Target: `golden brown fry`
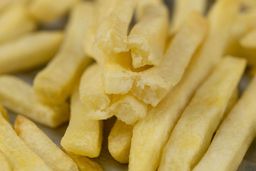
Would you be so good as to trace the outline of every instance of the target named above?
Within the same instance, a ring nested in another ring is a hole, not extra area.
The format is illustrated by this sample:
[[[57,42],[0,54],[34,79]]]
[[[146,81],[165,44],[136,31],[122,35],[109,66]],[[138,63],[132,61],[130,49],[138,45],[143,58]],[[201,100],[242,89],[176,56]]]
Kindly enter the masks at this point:
[[[166,40],[167,40],[168,22],[168,10],[163,4],[159,3],[160,4],[153,4],[149,5],[144,8],[144,13],[138,22],[132,29],[130,33],[128,39],[129,47],[131,50],[133,68],[137,68],[142,67],[146,65],[159,65],[162,59],[164,53]]]
[[[65,122],[69,119],[69,114],[68,105],[64,104],[57,106],[53,106],[53,107],[45,105],[39,102],[31,86],[19,79],[13,76],[2,75],[0,78],[0,102],[5,106],[11,110],[17,113],[22,114],[40,123],[50,127],[56,127]]]
[[[227,57],[222,59],[213,72],[197,91],[189,104],[184,111],[171,134],[170,138],[165,146],[158,171],[166,171],[173,170],[186,171],[191,169],[201,158],[207,149],[215,132],[223,117],[230,99],[240,80],[246,65],[245,60],[237,58]]]
[[[4,154],[0,151],[0,170],[3,171],[11,171],[12,169],[12,168],[9,162],[6,158]]]
[[[129,159],[129,155],[131,142],[133,126],[128,125],[123,122],[119,120],[116,120],[115,124],[114,124],[108,137],[108,148],[111,155],[114,159],[121,163],[128,163]]]
[[[252,81],[242,97],[227,117],[223,122],[217,132],[210,146],[204,156],[201,160],[193,170],[194,171],[206,171],[204,170],[213,171],[233,171],[237,170],[240,163],[253,140],[256,134],[255,130],[256,116],[256,103],[255,99],[256,87],[256,76]]]
[[[42,65],[47,63],[54,55],[58,50],[63,38],[62,32],[36,32],[38,33],[33,33],[13,41],[0,46],[0,74],[12,73],[15,72],[22,71],[34,68]]]
[[[247,34],[241,39],[240,44],[243,46],[241,47],[250,48],[248,49],[252,48],[256,50],[256,29],[252,31]]]
[[[207,23],[203,17],[196,13],[192,13],[188,19],[179,31],[174,38],[172,42],[169,46],[167,51],[161,63],[157,66],[147,70],[138,74],[137,78],[136,83],[132,91],[134,95],[145,103],[154,106],[156,106],[167,94],[181,79],[192,57],[203,41],[206,35],[207,31]],[[182,50],[186,48],[186,51]]]
[[[48,66],[39,73],[35,79],[34,84],[34,88],[37,94],[41,100],[47,103],[55,104],[59,104],[64,102],[71,94],[83,71],[92,61],[89,57],[84,54],[84,50],[82,44],[84,39],[84,35],[87,29],[91,19],[90,15],[92,15],[93,11],[93,6],[92,2],[83,2],[76,5],[72,12],[70,20],[68,24],[66,33],[63,44],[60,51],[55,57],[48,65]]]
[[[50,22],[55,20],[66,14],[79,0],[33,0],[30,5],[29,7],[29,11],[33,17],[41,22]]]
[[[80,171],[103,171],[102,167],[96,162],[93,162],[95,161],[88,159],[90,158],[75,155],[71,154],[69,154],[70,156],[76,163]]]
[[[36,29],[36,24],[34,20],[30,17],[24,5],[20,4],[16,4],[18,5],[13,5],[4,11],[3,12],[0,16],[0,26],[1,24],[0,31],[0,44],[2,44],[8,41],[10,41],[19,37],[32,31]]]
[[[12,169],[16,171],[52,171],[43,161],[40,157],[36,155],[33,151],[28,148],[25,144],[16,134],[9,123],[4,119],[2,115],[0,115],[0,150],[3,152],[13,168]]]
[[[102,141],[102,121],[94,120],[93,121],[89,115],[88,117],[88,110],[86,106],[81,103],[83,102],[80,101],[78,89],[76,89],[73,94],[71,100],[71,116],[69,124],[65,134],[61,141],[61,144],[66,151],[73,153],[77,155],[87,156],[92,158],[94,157],[98,157],[100,153],[101,149]]]

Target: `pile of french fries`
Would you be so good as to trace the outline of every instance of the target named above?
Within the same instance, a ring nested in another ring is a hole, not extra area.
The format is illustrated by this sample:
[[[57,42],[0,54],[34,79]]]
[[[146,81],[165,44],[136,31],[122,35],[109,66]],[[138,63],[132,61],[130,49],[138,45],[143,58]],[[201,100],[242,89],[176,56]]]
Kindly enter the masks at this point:
[[[101,171],[105,168],[92,159],[100,156],[103,143],[106,143],[110,154],[117,162],[128,165],[128,171],[236,171],[256,135],[256,43],[256,0],[216,0],[211,6],[207,0],[175,0],[171,14],[167,4],[160,0],[96,0],[92,1],[74,0],[0,0],[0,171]],[[68,122],[65,133],[59,143],[53,142],[37,125],[41,124],[54,129]],[[35,70],[38,71],[32,85],[21,79],[17,74]],[[114,122],[105,142],[103,136],[106,121],[114,118]],[[246,76],[251,78],[249,85],[242,89],[240,87],[241,79]],[[14,124],[10,120],[7,110],[17,114]],[[64,26],[49,29],[58,23]]]

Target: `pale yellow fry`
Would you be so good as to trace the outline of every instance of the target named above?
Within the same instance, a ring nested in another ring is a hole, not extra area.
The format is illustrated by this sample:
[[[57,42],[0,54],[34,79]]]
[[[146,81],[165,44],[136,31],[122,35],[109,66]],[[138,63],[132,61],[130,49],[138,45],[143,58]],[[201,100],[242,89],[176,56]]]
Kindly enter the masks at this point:
[[[237,88],[233,93],[230,99],[226,108],[225,112],[224,116],[225,114],[224,119],[225,117],[232,109],[235,105],[239,99],[239,91]]]
[[[103,171],[102,167],[96,162],[93,161],[86,157],[78,156],[77,155],[69,154],[70,156],[76,163],[80,171]]]
[[[139,21],[144,14],[147,7],[148,6],[153,5],[157,5],[162,4],[163,1],[161,0],[136,0],[136,13],[135,13],[137,21],[138,19]]]
[[[55,20],[61,17],[67,13],[79,0],[34,0],[30,3],[29,7],[29,11],[34,18],[41,22],[50,22]]]
[[[174,5],[174,11],[173,18],[170,29],[170,34],[172,35],[176,33],[182,25],[182,24],[185,20],[190,14],[191,12],[195,11],[203,15],[206,9],[207,1],[208,0],[175,0]]]
[[[110,132],[109,136],[108,137],[108,148],[111,155],[115,160],[121,163],[128,163],[129,159],[130,148],[132,135],[133,126],[125,124],[125,123],[119,120],[116,120],[116,121]]]
[[[0,26],[1,24],[0,31],[0,44],[2,44],[8,41],[14,40],[15,39],[36,29],[36,24],[34,20],[29,15],[25,6],[21,4],[17,4],[19,5],[13,5],[7,8],[0,16]]]
[[[50,127],[56,127],[67,121],[69,118],[69,114],[68,105],[64,104],[57,106],[48,106],[43,104],[39,102],[31,86],[25,82],[13,76],[2,75],[0,78],[0,101],[4,106],[13,111],[19,114],[22,114],[40,123]]]
[[[80,98],[83,104],[87,107],[92,118],[99,120],[106,119],[112,116],[111,114],[111,116],[105,111],[109,106],[111,102],[111,100],[109,96],[105,93],[102,75],[102,71],[99,65],[98,64],[94,64],[86,70],[85,71],[81,78],[79,89]]]
[[[15,132],[9,123],[4,119],[2,115],[0,115],[0,151],[2,151],[3,152],[10,163],[14,171],[52,171],[43,161],[43,160],[30,149],[25,144],[16,134]]]
[[[201,160],[193,170],[194,171],[229,171],[233,171],[237,170],[239,165],[242,161],[245,154],[253,140],[256,134],[255,130],[256,116],[256,103],[255,99],[256,87],[256,76],[252,82],[247,89],[244,94],[227,117],[223,122],[217,132],[210,146],[204,156]]]
[[[133,68],[137,68],[142,67],[146,65],[159,65],[163,56],[165,48],[165,44],[167,39],[168,23],[168,10],[163,4],[159,3],[160,4],[149,5],[144,8],[144,13],[136,25],[132,29],[129,35],[128,40],[128,45],[131,50]]]
[[[181,79],[192,57],[203,41],[206,35],[207,31],[207,23],[203,17],[196,13],[191,13],[190,17],[186,21],[182,27],[175,36],[168,48],[166,53],[161,63],[157,66],[147,70],[138,74],[136,83],[132,91],[134,95],[145,103],[154,106],[156,106],[167,94]]]
[[[55,57],[48,65],[48,66],[39,73],[35,79],[34,84],[34,88],[37,94],[41,100],[47,103],[57,104],[62,103],[70,96],[73,89],[81,75],[83,71],[92,61],[89,57],[84,54],[83,43],[85,31],[88,29],[88,24],[91,19],[90,15],[92,15],[93,11],[93,6],[92,2],[82,2],[76,5],[72,11],[71,17],[67,27],[66,35],[65,35],[63,44],[59,52]]]
[[[3,153],[0,151],[0,170],[3,171],[12,171],[12,168],[9,162]]]
[[[114,101],[111,105],[107,110],[110,114],[110,116],[114,115],[120,120],[124,122],[129,125],[133,125],[134,124],[138,121],[142,119],[146,116],[147,112],[147,105],[146,105],[142,102],[133,96],[128,94],[121,97],[117,99],[119,100]]]
[[[71,158],[66,154],[55,144],[50,140],[48,136],[41,131],[33,122],[24,117],[20,115],[18,115],[15,121],[14,127],[17,134],[25,143],[25,144],[39,156],[40,156],[44,161],[52,170],[57,171],[78,171],[78,167],[77,166]]]
[[[256,30],[254,30],[250,32],[243,37],[240,41],[240,43],[243,47],[248,48],[252,48],[256,49]]]
[[[16,72],[36,68],[34,67],[40,66],[47,63],[54,55],[58,50],[61,43],[63,39],[63,36],[61,32],[38,32],[36,33],[32,33],[28,35],[0,46],[0,74],[3,74]]]
[[[0,107],[0,112],[3,117],[8,121],[9,121],[9,117],[7,112],[3,106],[1,104]]]
[[[238,5],[237,1],[230,0],[230,2],[236,3],[237,5],[228,6],[224,11],[229,15],[221,15],[219,19],[225,19],[227,22],[223,24],[223,29],[214,30],[210,30],[210,33],[198,54],[193,58],[182,80],[167,96],[159,105],[151,110],[143,120],[137,123],[134,127],[129,160],[129,171],[152,171],[156,170],[159,164],[160,157],[163,147],[167,141],[174,126],[182,111],[189,101],[193,93],[200,84],[207,76],[213,67],[219,60],[223,54],[228,41],[230,29],[232,24],[232,20],[236,17],[238,9]],[[224,5],[218,2],[217,7]]]
[[[94,157],[98,157],[100,153],[101,149],[102,141],[102,121],[92,120],[88,115],[88,109],[84,106],[80,100],[79,95],[78,89],[74,91],[74,92],[71,99],[71,116],[69,124],[64,136],[61,141],[61,144],[66,151],[73,153],[77,155],[87,156],[92,158]],[[98,83],[93,83],[96,84]]]
[[[165,146],[161,159],[160,165],[158,171],[165,171],[174,170],[185,171],[190,170],[202,157],[209,146],[214,133],[222,120],[225,111],[230,99],[240,80],[246,65],[245,60],[237,58],[226,57],[222,59],[213,72],[197,91],[189,104],[184,111],[171,134],[170,138]]]

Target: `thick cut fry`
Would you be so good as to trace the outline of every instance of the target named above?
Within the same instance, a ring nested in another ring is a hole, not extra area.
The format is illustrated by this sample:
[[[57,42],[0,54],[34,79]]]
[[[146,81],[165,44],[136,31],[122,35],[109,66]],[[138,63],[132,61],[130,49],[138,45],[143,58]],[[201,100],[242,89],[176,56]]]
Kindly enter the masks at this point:
[[[36,78],[34,82],[34,88],[37,94],[41,100],[47,103],[57,104],[62,103],[70,96],[72,91],[74,87],[81,75],[86,66],[90,64],[92,60],[84,54],[83,43],[85,31],[88,29],[88,24],[92,21],[90,16],[93,12],[93,6],[92,2],[83,2],[85,3],[80,3],[73,9],[64,40],[63,44],[60,51],[44,70],[39,73]]]
[[[167,36],[168,26],[168,10],[163,4],[159,3],[160,4],[149,5],[145,7],[143,16],[141,18],[131,31],[128,38],[129,47],[131,50],[133,67],[136,68],[142,67],[146,65],[159,65],[162,59],[164,53]]]
[[[3,171],[11,171],[12,169],[12,168],[9,162],[6,158],[4,154],[0,151],[0,170]]]
[[[0,103],[1,103],[8,108],[13,111],[17,113],[22,114],[42,124],[46,125],[50,127],[56,127],[65,122],[69,119],[69,114],[68,105],[66,104],[51,107],[43,104],[39,102],[31,86],[19,79],[12,76],[1,76],[0,79]]]
[[[65,134],[61,141],[61,144],[65,150],[74,154],[91,157],[91,158],[100,156],[99,155],[101,150],[102,140],[102,121],[92,120],[88,115],[88,111],[86,107],[87,106],[84,106],[80,100],[79,95],[78,89],[74,91],[74,92],[71,99],[71,116],[69,124]],[[93,83],[96,84],[98,83]]]
[[[231,0],[223,0],[218,2],[214,8],[220,8],[217,6],[226,6],[225,13],[226,15],[219,15],[215,20],[226,20],[223,24],[219,24],[216,30],[211,30],[206,40],[198,54],[192,59],[191,63],[181,81],[166,97],[159,105],[151,110],[143,120],[137,123],[134,127],[129,160],[129,171],[154,171],[158,166],[162,150],[170,135],[170,133],[182,111],[189,101],[193,93],[200,84],[207,76],[213,67],[219,60],[223,54],[228,41],[230,29],[232,25],[232,21],[237,15],[239,5],[237,1]],[[229,2],[233,5],[227,4],[222,2]],[[215,13],[210,15],[216,15]]]
[[[5,154],[6,157],[10,163],[14,171],[52,171],[43,161],[39,156],[38,156],[31,150],[25,144],[16,134],[9,123],[4,119],[2,115],[0,115],[0,151]]]
[[[248,48],[252,48],[256,49],[256,30],[254,30],[244,36],[240,42],[243,47]]]
[[[111,155],[114,159],[121,163],[128,163],[129,159],[129,155],[131,142],[133,126],[128,125],[123,122],[119,120],[116,120],[115,124],[114,124],[108,137],[108,148]]]
[[[256,103],[255,99],[256,87],[256,76],[247,89],[244,94],[227,117],[223,122],[217,132],[210,146],[204,156],[201,160],[193,170],[194,171],[229,171],[233,171],[237,170],[240,163],[253,140],[256,134],[255,130],[256,116]]]
[[[50,22],[55,20],[66,14],[78,1],[79,3],[79,0],[33,0],[29,6],[29,11],[34,18],[42,22]]]
[[[63,37],[61,32],[37,32],[23,37],[9,43],[3,44],[5,45],[0,46],[0,74],[10,73],[20,71],[31,69],[35,67],[40,66],[48,62],[52,58],[59,48],[62,41]]]
[[[204,18],[194,12],[188,19],[180,30],[174,38],[172,42],[169,46],[167,51],[160,65],[147,70],[138,74],[136,83],[132,91],[135,96],[147,104],[151,104],[152,106],[156,106],[167,94],[181,79],[192,57],[195,53],[198,48],[203,41],[206,35],[207,31],[207,24]]]
[[[78,171],[78,169],[76,165],[70,157],[66,154],[55,144],[31,121],[20,115],[16,117],[16,119],[14,127],[17,134],[28,146],[31,149],[45,161],[45,162],[52,170],[57,171]]]
[[[109,106],[111,102],[111,100],[109,96],[104,92],[104,88],[102,75],[102,71],[99,65],[98,64],[94,64],[86,70],[81,78],[81,80],[79,90],[80,98],[83,104],[87,106],[87,107],[92,118],[99,120],[106,119],[112,116],[111,114],[111,116],[105,111]]]
[[[130,95],[126,95],[124,96],[119,98],[119,99],[112,103],[108,110],[109,113],[110,111],[110,116],[114,115],[120,120],[126,123],[127,124],[132,125],[146,116],[147,112],[147,105],[135,98],[134,96]]]
[[[71,154],[69,154],[70,156],[76,163],[80,171],[103,171],[102,167],[96,162],[93,161],[88,158],[84,157]]]
[[[239,82],[245,68],[246,60],[227,57],[223,58],[209,77],[197,91],[189,104],[186,108],[171,134],[171,135],[165,147],[160,164],[159,171],[167,171],[171,170],[184,171],[191,170],[194,166],[201,158],[207,149],[216,130],[224,115],[225,110],[230,99]]]
[[[36,28],[36,24],[32,18],[29,15],[24,5],[18,4],[20,5],[14,5],[5,10],[0,16],[0,26],[1,24],[0,31],[0,44],[10,41],[19,37],[27,33],[32,31]]]

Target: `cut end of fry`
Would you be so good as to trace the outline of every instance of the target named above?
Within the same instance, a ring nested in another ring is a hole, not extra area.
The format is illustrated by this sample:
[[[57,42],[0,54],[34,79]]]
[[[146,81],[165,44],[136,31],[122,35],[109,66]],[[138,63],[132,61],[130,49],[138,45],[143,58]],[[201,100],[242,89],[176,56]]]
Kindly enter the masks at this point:
[[[94,161],[88,158],[72,154],[69,154],[69,155],[74,161],[77,165],[80,171],[103,171],[103,167],[102,169],[101,165]]]

